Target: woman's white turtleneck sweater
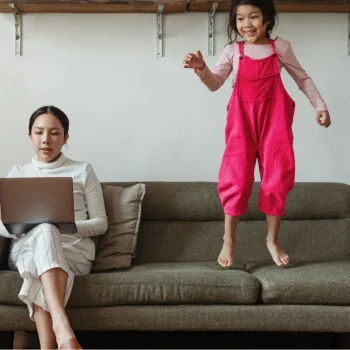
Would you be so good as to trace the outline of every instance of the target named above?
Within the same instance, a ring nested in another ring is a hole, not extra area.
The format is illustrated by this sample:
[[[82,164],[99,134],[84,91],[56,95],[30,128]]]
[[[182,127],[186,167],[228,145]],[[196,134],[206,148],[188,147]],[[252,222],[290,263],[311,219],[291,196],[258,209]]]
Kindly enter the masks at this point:
[[[77,233],[71,234],[62,234],[62,242],[66,249],[80,253],[90,260],[94,260],[95,256],[95,246],[90,237],[104,234],[108,226],[102,191],[100,183],[91,165],[88,163],[76,161],[69,159],[62,154],[56,161],[49,163],[39,161],[34,157],[31,163],[21,166],[13,166],[7,177],[15,178],[22,177],[71,177],[73,180],[74,202],[75,218],[77,229]],[[16,239],[16,236],[8,233],[0,220],[0,236]]]

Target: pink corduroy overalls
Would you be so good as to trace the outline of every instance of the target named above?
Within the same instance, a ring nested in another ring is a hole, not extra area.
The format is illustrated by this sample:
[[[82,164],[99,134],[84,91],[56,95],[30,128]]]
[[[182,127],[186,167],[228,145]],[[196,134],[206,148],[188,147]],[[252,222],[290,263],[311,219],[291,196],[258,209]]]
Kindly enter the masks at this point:
[[[258,159],[261,178],[261,184],[259,196],[259,209],[269,215],[283,216],[287,195],[294,186],[295,172],[292,125],[293,121],[295,104],[286,91],[282,82],[274,41],[270,39],[273,55],[262,59],[252,59],[244,55],[244,42],[239,42],[240,59],[236,82],[228,107],[227,124],[225,132],[226,146],[219,173],[218,190],[225,214],[232,216],[242,216],[246,211],[254,180],[254,171],[256,159]]]

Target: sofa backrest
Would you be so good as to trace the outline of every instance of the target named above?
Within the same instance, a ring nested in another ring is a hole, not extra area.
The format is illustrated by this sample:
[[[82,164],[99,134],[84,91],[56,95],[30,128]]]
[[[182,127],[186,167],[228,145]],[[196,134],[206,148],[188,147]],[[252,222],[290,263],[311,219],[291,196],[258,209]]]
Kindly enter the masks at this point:
[[[168,262],[215,261],[221,248],[224,229],[224,216],[221,204],[217,193],[217,184],[212,182],[144,182],[146,186],[146,193],[142,208],[142,220],[139,233],[135,262]],[[335,183],[297,183],[288,198],[287,206],[280,234],[280,241],[282,245],[294,261],[324,260],[341,258],[350,256],[350,185]],[[265,246],[266,230],[265,215],[257,210],[259,184],[255,182],[252,195],[247,213],[243,216],[238,228],[237,237],[236,261],[240,263],[247,263],[255,261],[267,261],[271,259]],[[103,183],[102,185],[115,185],[126,187],[135,183]]]

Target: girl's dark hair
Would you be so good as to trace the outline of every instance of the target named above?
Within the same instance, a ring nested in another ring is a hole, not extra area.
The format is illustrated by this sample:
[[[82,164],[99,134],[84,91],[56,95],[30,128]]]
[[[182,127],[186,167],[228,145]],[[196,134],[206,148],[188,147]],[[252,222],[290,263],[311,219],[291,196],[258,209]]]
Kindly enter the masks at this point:
[[[51,114],[55,116],[60,122],[64,130],[64,136],[67,136],[69,131],[69,120],[67,116],[63,111],[56,107],[52,106],[43,106],[36,110],[31,116],[29,122],[29,134],[31,134],[32,128],[35,121],[40,115],[45,114]]]
[[[236,23],[237,11],[237,7],[241,5],[249,5],[258,7],[261,11],[263,16],[263,23],[269,22],[266,32],[266,37],[269,38],[272,31],[275,25],[277,16],[277,12],[275,8],[274,1],[272,0],[232,0],[229,15],[227,30],[228,37],[230,42],[233,42],[237,40],[237,36],[239,35]],[[234,33],[234,38],[232,38],[232,33]]]

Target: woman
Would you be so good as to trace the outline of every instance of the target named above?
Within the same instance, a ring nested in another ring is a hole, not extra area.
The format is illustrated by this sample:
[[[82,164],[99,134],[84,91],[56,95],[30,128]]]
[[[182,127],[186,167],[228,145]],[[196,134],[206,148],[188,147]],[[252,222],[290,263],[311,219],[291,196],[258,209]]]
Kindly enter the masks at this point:
[[[73,284],[74,276],[88,274],[95,256],[95,245],[90,237],[104,234],[107,229],[107,218],[100,184],[90,164],[71,160],[63,155],[61,150],[69,138],[69,121],[64,112],[54,106],[43,106],[33,113],[29,122],[29,136],[34,148],[36,155],[29,164],[22,166],[14,166],[7,177],[73,177],[75,218],[78,232],[72,234],[61,234],[55,226],[48,224],[42,224],[35,227],[26,234],[16,236],[9,234],[0,221],[0,235],[13,239],[10,249],[9,260],[9,266],[11,270],[18,270],[24,281],[18,297],[28,306],[30,317],[36,324],[39,336],[41,348],[50,349],[56,348],[56,341],[59,349],[82,349],[70,325],[64,308],[69,298]]]

